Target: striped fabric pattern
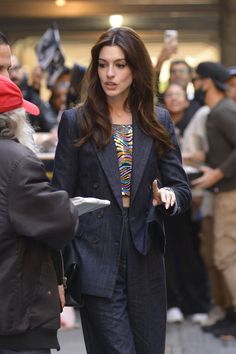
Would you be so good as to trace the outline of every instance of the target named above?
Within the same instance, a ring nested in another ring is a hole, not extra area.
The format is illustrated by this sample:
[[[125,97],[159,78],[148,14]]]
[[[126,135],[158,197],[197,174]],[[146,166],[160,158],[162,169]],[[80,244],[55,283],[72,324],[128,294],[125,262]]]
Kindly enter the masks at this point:
[[[132,167],[132,162],[133,140],[133,131],[132,124],[127,125],[123,125],[113,124],[112,127],[112,132],[117,152],[118,163],[119,167],[121,184],[122,196],[130,196]]]

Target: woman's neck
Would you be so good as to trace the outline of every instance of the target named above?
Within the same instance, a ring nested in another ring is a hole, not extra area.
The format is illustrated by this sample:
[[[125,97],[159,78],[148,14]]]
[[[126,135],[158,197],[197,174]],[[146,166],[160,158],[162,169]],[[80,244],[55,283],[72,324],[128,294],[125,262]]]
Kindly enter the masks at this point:
[[[184,115],[184,113],[182,110],[181,112],[173,113],[171,113],[171,117],[174,124],[174,125],[180,122],[182,119]]]
[[[129,109],[125,109],[123,103],[119,102],[114,103],[113,101],[113,104],[109,106],[110,114],[111,119],[113,124],[131,124],[132,122],[132,115]]]

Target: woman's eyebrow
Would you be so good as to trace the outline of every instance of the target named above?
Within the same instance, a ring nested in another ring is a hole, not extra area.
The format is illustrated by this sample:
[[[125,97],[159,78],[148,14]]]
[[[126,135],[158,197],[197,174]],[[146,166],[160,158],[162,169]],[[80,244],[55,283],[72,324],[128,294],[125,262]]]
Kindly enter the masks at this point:
[[[124,58],[119,58],[114,60],[115,62],[118,61],[122,61],[122,60],[126,61],[126,59]],[[98,60],[107,61],[110,59],[98,58]]]

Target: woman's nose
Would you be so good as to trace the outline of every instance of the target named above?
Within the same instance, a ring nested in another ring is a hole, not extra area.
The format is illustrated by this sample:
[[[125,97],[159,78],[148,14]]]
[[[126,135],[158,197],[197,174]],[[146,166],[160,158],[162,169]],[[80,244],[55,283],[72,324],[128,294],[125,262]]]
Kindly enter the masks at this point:
[[[108,66],[107,71],[107,76],[109,77],[113,77],[114,75],[114,70],[113,66],[109,65],[111,66]]]

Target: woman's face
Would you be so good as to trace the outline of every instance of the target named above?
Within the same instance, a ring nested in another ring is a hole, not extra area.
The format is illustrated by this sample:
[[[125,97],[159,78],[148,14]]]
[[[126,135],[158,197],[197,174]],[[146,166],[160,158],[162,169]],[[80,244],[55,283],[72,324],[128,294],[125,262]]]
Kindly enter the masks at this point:
[[[169,111],[171,113],[178,113],[183,111],[187,108],[189,104],[184,90],[181,86],[173,84],[167,90],[164,96],[164,102],[166,107]]]
[[[115,99],[119,98],[125,100],[128,96],[131,84],[133,80],[133,76],[131,70],[126,61],[124,51],[118,46],[104,46],[100,51],[99,55],[98,64],[98,75],[103,89],[108,99]]]
[[[53,107],[59,112],[60,110],[65,109],[66,99],[67,99],[68,89],[66,86],[62,85],[55,88],[54,96],[52,102]]]
[[[191,83],[191,74],[189,69],[187,65],[183,63],[173,63],[171,68],[170,71],[170,81],[171,83],[175,83],[184,87],[185,89],[190,81]]]

